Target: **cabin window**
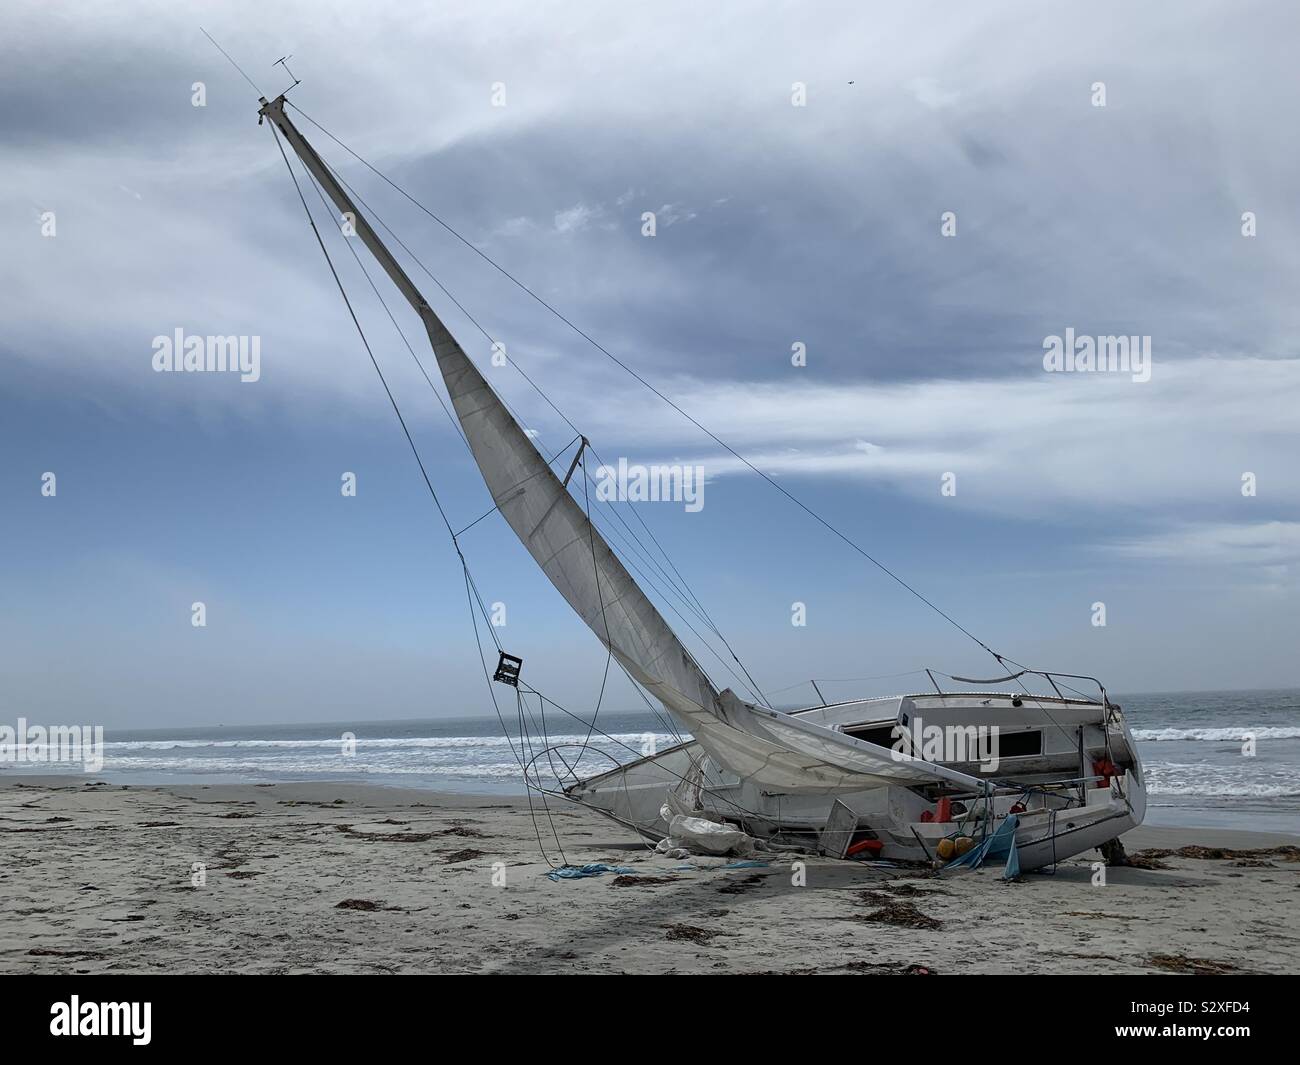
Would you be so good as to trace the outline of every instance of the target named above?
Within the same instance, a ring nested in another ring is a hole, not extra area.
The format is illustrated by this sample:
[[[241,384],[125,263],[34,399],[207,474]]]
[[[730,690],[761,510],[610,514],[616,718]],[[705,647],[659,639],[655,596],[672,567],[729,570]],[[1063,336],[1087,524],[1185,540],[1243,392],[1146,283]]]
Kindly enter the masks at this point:
[[[1010,733],[999,733],[997,747],[999,758],[1024,757],[1042,754],[1042,732],[1037,730],[1026,731]]]
[[[845,733],[853,738],[888,748],[892,747],[898,738],[894,724],[884,726],[874,726],[846,729]]]

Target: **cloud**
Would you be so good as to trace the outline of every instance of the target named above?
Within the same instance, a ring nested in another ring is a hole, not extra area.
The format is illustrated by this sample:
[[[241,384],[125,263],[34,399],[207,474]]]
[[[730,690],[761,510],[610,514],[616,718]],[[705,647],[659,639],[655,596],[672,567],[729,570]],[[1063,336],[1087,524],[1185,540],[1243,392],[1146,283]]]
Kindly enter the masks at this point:
[[[490,235],[508,238],[514,238],[524,235],[536,229],[535,223],[529,218],[520,216],[509,218],[497,225]]]
[[[604,215],[604,210],[600,205],[592,206],[585,203],[579,203],[567,208],[556,212],[554,218],[554,230],[561,234],[566,234],[581,231],[600,221]]]
[[[670,204],[666,203],[659,207],[656,213],[656,220],[667,227],[672,226],[680,222],[690,221],[697,217],[697,212],[680,204]]]
[[[1215,574],[1217,584],[1227,580],[1260,595],[1292,597],[1300,590],[1300,521],[1274,521],[1247,522],[1176,522],[1169,528],[1142,536],[1095,545],[1098,550],[1147,563],[1186,567],[1202,575]]]
[[[784,477],[832,476],[881,482],[921,498],[937,498],[942,473],[957,473],[956,503],[1037,515],[1061,506],[1139,512],[1189,505],[1239,510],[1242,506],[1300,507],[1300,472],[1288,457],[1300,452],[1300,360],[1200,359],[1163,364],[1156,355],[1152,381],[1140,383],[1123,374],[1052,374],[1040,370],[1017,377],[959,380],[826,382],[811,377],[811,368],[791,369],[783,384],[681,378],[661,386],[681,407],[769,474]],[[646,406],[642,386],[615,374],[604,378],[603,403],[585,415],[594,440],[618,439],[640,452],[701,462],[710,478],[745,473],[747,468],[658,401]],[[1243,473],[1255,473],[1260,496],[1243,499],[1240,486]]]
[[[1300,564],[1300,521],[1262,521],[1246,523],[1190,523],[1153,535],[1118,541],[1109,546],[1117,553],[1131,557],[1195,564],[1289,568]]]
[[[925,77],[912,79],[906,85],[907,90],[924,106],[933,110],[939,110],[951,106],[960,100],[960,94],[943,89],[935,78]]]

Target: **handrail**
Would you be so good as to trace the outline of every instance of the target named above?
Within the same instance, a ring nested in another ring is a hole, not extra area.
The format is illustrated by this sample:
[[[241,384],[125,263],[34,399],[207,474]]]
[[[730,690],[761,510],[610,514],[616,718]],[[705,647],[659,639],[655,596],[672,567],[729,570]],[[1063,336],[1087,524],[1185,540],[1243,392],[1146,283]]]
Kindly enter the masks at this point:
[[[1110,702],[1106,688],[1098,678],[1091,676],[1026,668],[1003,677],[987,679],[974,679],[947,674],[927,668],[925,671],[940,694],[946,694],[934,679],[934,672],[960,683],[977,684],[998,684],[1013,681],[1027,675],[1042,677],[1051,685],[1060,699],[1067,699],[1056,684],[1056,679],[1073,679],[1091,682],[1098,687],[1102,704],[1108,710],[1113,709],[1115,705]]]

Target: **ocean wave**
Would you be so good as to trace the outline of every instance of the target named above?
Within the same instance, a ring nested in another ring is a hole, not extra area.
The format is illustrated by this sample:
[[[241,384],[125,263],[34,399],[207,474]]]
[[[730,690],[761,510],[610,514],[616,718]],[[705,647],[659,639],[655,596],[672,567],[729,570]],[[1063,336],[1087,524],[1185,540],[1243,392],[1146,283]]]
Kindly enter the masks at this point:
[[[105,741],[105,752],[212,750],[238,749],[259,750],[339,750],[343,742],[341,736],[313,739],[174,740],[140,741]],[[421,749],[425,750],[504,747],[520,744],[518,736],[486,735],[481,736],[370,738],[360,736],[354,740],[357,749]],[[676,738],[667,734],[649,733],[612,734],[609,738],[593,732],[589,742],[593,744],[625,744],[639,751],[646,737],[653,735],[656,749],[662,750],[677,743]],[[553,735],[546,737],[550,745],[580,744],[587,740],[586,733]],[[539,750],[544,744],[539,733],[531,737],[532,747]]]
[[[1175,795],[1205,797],[1280,798],[1300,798],[1300,786],[1283,784],[1245,783],[1225,783],[1172,782],[1161,784],[1154,784],[1147,793],[1152,796]]]
[[[1271,726],[1258,728],[1238,727],[1200,728],[1180,728],[1132,729],[1134,740],[1151,742],[1174,741],[1228,741],[1243,742],[1251,736],[1256,740],[1275,739],[1300,739],[1300,727],[1286,727]]]
[[[434,778],[523,778],[518,762],[443,765],[439,766],[369,762],[350,759],[345,761],[205,759],[156,759],[133,757],[129,758],[105,758],[104,769],[108,771],[131,772],[161,772],[200,776],[223,775],[249,775],[257,777],[298,776],[357,777],[408,776]]]
[[[1206,764],[1154,763],[1145,767],[1148,794],[1153,796],[1168,795],[1212,797],[1275,798],[1300,797],[1300,767],[1289,765],[1262,765],[1253,760],[1241,759],[1244,764],[1231,766]]]

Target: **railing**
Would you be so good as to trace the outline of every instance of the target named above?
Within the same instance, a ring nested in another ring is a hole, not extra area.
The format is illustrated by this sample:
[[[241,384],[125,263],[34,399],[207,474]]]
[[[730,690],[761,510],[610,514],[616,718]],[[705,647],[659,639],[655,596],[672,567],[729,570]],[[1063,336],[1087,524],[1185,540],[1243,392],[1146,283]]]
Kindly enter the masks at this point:
[[[966,684],[1000,684],[1018,680],[1025,676],[1035,676],[1044,678],[1052,687],[1060,699],[1067,700],[1056,680],[1072,679],[1091,682],[1098,687],[1102,705],[1108,710],[1117,709],[1109,700],[1106,688],[1098,678],[1086,675],[1069,674],[1060,672],[1035,670],[1027,668],[1002,677],[978,679],[939,673],[951,680]],[[935,678],[936,671],[926,667],[925,671],[938,694],[943,695],[947,694]],[[1064,687],[1073,692],[1081,698],[1088,699],[1086,695],[1066,683]]]

